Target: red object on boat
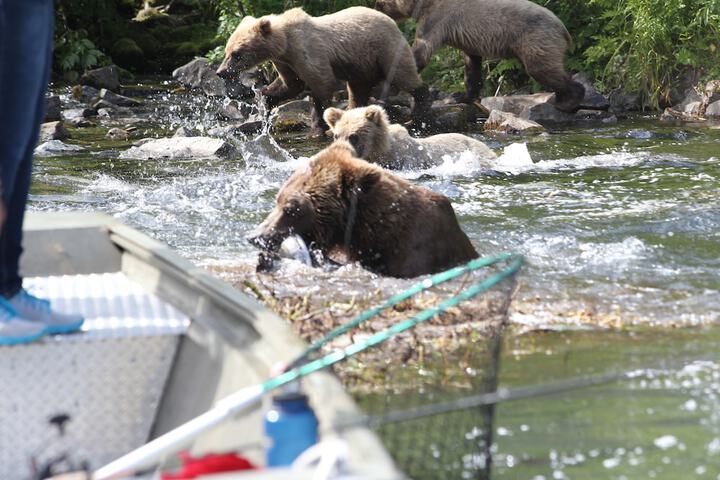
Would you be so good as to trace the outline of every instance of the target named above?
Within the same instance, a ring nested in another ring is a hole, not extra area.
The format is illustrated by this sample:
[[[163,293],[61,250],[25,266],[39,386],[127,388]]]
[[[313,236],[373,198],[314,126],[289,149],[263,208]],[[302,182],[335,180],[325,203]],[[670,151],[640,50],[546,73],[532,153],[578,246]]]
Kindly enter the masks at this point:
[[[193,457],[187,452],[181,452],[179,455],[183,463],[182,469],[172,473],[162,473],[161,480],[180,480],[193,479],[206,474],[226,472],[255,469],[257,468],[245,458],[234,453],[216,454],[210,454],[200,457]]]

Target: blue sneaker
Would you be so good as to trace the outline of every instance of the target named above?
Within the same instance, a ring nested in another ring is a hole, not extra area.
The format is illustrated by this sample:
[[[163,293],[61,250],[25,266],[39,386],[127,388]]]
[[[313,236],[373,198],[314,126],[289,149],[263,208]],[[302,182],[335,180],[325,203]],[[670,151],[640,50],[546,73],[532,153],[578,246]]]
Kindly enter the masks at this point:
[[[15,309],[0,294],[0,345],[14,345],[28,343],[35,341],[45,334],[45,326],[36,322],[28,321],[20,317]]]
[[[38,298],[28,293],[25,289],[21,289],[18,293],[9,299],[8,302],[17,312],[23,319],[28,321],[38,323],[44,326],[44,332],[48,334],[57,334],[73,332],[80,329],[84,322],[84,317],[74,314],[66,314],[53,311],[49,301]]]

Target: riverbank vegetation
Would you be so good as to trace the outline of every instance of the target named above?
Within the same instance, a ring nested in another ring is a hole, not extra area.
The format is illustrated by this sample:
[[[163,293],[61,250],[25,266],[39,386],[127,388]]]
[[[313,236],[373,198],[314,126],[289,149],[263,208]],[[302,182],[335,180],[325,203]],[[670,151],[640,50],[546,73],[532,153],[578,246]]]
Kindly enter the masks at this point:
[[[638,94],[643,105],[648,108],[656,108],[673,103],[687,88],[704,80],[720,76],[720,3],[716,0],[593,0],[582,1],[534,0],[551,10],[563,20],[574,41],[567,62],[570,71],[582,71],[592,78],[600,91],[607,93],[617,90]],[[355,5],[373,6],[373,0],[198,0],[150,1],[128,0],[81,0],[62,3],[57,7],[55,69],[56,77],[71,80],[82,70],[113,62],[133,74],[166,74],[196,56],[206,56],[212,60],[219,60],[226,39],[244,15],[260,15],[277,13],[298,5],[315,16]],[[486,62],[485,95],[523,90],[530,91],[540,88],[524,72],[516,59]],[[422,75],[435,87],[447,91],[462,91],[462,59],[459,50],[444,48],[437,53]],[[408,21],[400,25],[410,42],[414,34],[414,22]]]

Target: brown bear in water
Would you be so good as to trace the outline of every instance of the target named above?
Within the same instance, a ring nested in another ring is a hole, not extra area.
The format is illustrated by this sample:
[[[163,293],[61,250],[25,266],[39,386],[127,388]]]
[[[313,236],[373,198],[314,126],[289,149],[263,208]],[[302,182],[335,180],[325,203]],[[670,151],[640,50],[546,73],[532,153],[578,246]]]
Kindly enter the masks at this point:
[[[381,106],[372,106],[356,108],[345,111],[332,107],[325,110],[324,117],[336,139],[346,141],[352,145],[357,156],[370,162],[379,164],[387,168],[423,168],[441,164],[445,155],[455,155],[468,151],[481,160],[487,160],[487,167],[493,166],[490,160],[497,158],[495,153],[479,140],[457,133],[440,134],[418,139],[411,137],[404,126],[390,123],[387,114]]]
[[[378,166],[354,157],[352,148],[345,142],[336,142],[312,158],[307,166],[297,170],[279,191],[275,208],[266,219],[248,238],[251,243],[265,250],[276,251],[284,239],[293,234],[298,235],[309,245],[326,254],[340,250],[352,261],[356,261],[369,270],[394,277],[410,277],[437,272],[468,261],[478,256],[470,241],[460,227],[448,197],[411,183],[382,169]]]
[[[584,96],[584,88],[580,83],[573,81],[564,68],[565,53],[571,44],[571,38],[563,23],[549,10],[528,0],[377,0],[376,8],[398,21],[413,16],[417,21],[416,34],[413,49],[418,71],[426,66],[435,50],[445,43],[464,51],[466,93],[464,101],[471,102],[479,96],[482,80],[482,59],[518,58],[529,75],[541,84],[555,92],[555,108],[570,112],[576,111]]]
[[[314,107],[312,118],[312,136],[322,136],[327,128],[321,115],[329,103],[339,80],[347,81],[349,108],[367,105],[372,87],[382,82],[386,83],[384,88],[392,86],[413,94],[415,100],[414,121],[420,122],[426,119],[431,101],[428,90],[418,75],[411,49],[396,24],[383,13],[364,7],[353,7],[328,15],[313,18],[300,8],[293,8],[279,15],[269,15],[258,18],[246,16],[227,42],[224,60],[216,72],[224,79],[269,59],[280,76],[261,92],[278,101],[295,97],[307,86],[311,91]]]

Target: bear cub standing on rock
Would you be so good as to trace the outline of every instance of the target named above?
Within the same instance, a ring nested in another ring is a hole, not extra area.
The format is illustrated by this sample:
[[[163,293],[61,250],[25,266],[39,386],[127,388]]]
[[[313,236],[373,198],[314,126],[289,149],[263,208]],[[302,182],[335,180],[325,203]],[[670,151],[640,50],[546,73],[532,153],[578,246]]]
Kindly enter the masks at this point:
[[[369,270],[385,275],[397,277],[411,277],[438,272],[468,261],[478,256],[470,241],[460,227],[450,202],[447,197],[411,183],[363,160],[353,157],[353,150],[346,142],[336,142],[312,158],[307,166],[297,170],[279,191],[275,208],[266,219],[247,239],[262,249],[276,251],[284,239],[291,235],[298,235],[309,245],[325,254],[342,249],[350,261],[356,261]]]
[[[376,8],[396,20],[401,20],[410,17],[417,19],[416,36],[412,49],[419,72],[426,66],[435,50],[445,44],[464,51],[466,93],[464,101],[470,103],[478,97],[483,80],[482,59],[518,58],[528,74],[545,87],[555,92],[555,108],[571,113],[577,110],[584,96],[584,87],[573,80],[564,68],[565,53],[571,44],[571,38],[562,21],[549,10],[528,0],[377,0]]]
[[[337,140],[347,141],[354,149],[357,156],[371,162],[393,169],[424,168],[440,164],[444,155],[459,154],[468,150],[481,160],[496,159],[496,154],[480,141],[458,133],[441,134],[419,139],[411,137],[406,128],[397,124],[390,124],[387,114],[381,107],[374,105],[362,108],[357,108],[346,111],[331,107],[325,111],[324,117]],[[488,167],[492,166],[488,161]]]
[[[276,101],[292,98],[301,93],[306,86],[310,89],[314,105],[311,136],[322,136],[327,128],[322,119],[322,113],[329,105],[339,80],[347,82],[349,108],[367,105],[372,87],[384,81],[400,90],[410,92],[415,99],[414,120],[421,123],[428,114],[431,101],[427,87],[419,77],[410,48],[396,24],[384,14],[365,7],[352,7],[333,14],[313,18],[298,7],[277,15],[269,15],[258,18],[245,16],[226,44],[224,60],[216,72],[220,77],[227,78],[267,60],[272,61],[279,77],[261,92]]]

